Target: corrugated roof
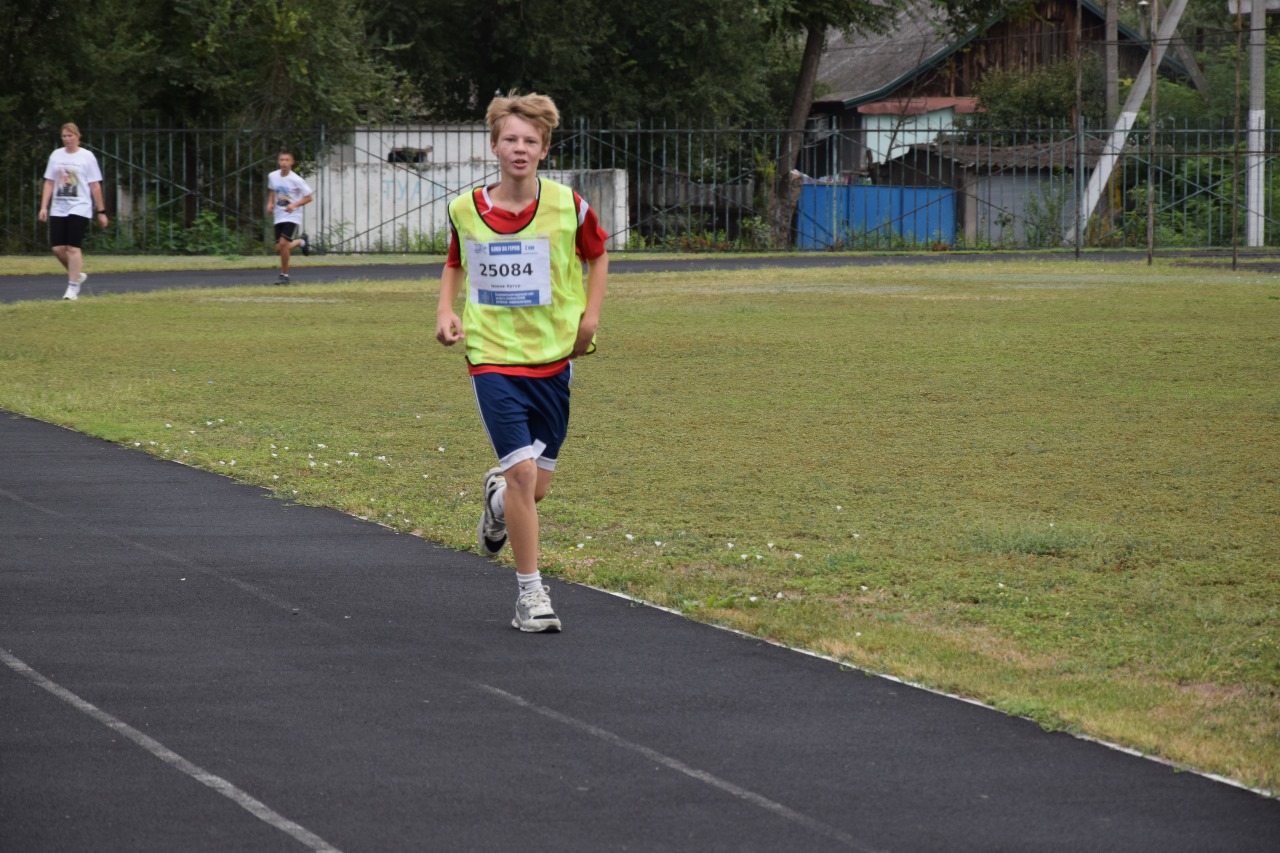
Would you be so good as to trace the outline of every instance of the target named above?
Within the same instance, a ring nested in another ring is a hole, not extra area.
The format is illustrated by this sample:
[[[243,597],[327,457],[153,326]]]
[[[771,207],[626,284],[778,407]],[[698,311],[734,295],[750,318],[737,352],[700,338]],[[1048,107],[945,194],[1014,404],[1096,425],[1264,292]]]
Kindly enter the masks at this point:
[[[927,0],[910,1],[898,10],[886,33],[857,34],[849,40],[837,29],[829,30],[826,49],[820,61],[817,81],[831,90],[815,98],[814,102],[849,109],[864,103],[883,99],[921,73],[933,67],[966,45],[1001,18],[996,17],[960,36],[947,34],[947,12]],[[1144,44],[1147,40],[1124,24],[1119,24],[1119,32],[1121,41]],[[1082,0],[1082,7],[1101,20],[1106,12],[1091,0]],[[1185,68],[1169,53],[1165,54],[1164,64],[1185,74]]]

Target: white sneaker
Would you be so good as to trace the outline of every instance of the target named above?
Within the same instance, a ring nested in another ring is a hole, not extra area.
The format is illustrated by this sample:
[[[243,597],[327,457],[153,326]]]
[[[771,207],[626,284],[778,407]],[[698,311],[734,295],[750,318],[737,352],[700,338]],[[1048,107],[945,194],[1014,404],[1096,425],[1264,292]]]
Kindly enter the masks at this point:
[[[516,604],[516,611],[512,626],[524,632],[560,632],[561,622],[552,609],[547,586],[542,587],[520,595]]]
[[[505,522],[497,518],[492,509],[491,498],[504,483],[500,468],[494,467],[484,474],[482,491],[484,508],[477,530],[478,547],[481,554],[487,557],[497,556],[508,540]]]
[[[64,300],[77,300],[79,295],[80,283],[73,283],[69,282],[63,297]],[[81,276],[82,280],[85,276]]]

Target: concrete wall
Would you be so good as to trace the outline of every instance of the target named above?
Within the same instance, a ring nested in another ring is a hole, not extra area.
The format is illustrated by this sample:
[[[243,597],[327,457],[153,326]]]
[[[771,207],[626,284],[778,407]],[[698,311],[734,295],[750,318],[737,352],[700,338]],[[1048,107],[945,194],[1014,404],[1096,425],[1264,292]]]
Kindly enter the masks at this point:
[[[499,167],[489,148],[489,135],[483,126],[461,125],[357,130],[350,143],[339,146],[307,178],[317,193],[316,203],[306,208],[306,227],[319,243],[334,252],[395,251],[442,251],[448,228],[447,204],[462,191],[499,180]],[[628,234],[628,179],[623,170],[543,171],[541,176],[572,186],[593,207],[610,237],[608,247],[612,250],[624,248]]]

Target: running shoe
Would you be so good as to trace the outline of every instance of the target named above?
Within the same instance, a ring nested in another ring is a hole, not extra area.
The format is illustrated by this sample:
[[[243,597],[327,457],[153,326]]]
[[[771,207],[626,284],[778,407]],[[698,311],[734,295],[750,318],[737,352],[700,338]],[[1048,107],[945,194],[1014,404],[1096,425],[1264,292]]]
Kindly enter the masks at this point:
[[[310,253],[309,238],[307,234],[303,233],[301,236],[301,251],[304,256],[309,256]]]
[[[80,282],[69,282],[63,297],[63,300],[77,300],[79,295],[80,286]],[[85,278],[82,274],[81,281]]]
[[[560,632],[561,622],[552,609],[548,587],[543,586],[521,595],[517,600],[515,616],[511,625],[524,632]]]
[[[288,275],[281,273],[275,282],[276,285],[287,285],[290,283]]]
[[[484,507],[477,531],[479,552],[486,557],[496,556],[507,543],[507,535],[505,521],[497,518],[492,506],[492,499],[499,489],[503,488],[505,484],[500,468],[495,467],[486,472],[483,479],[483,501]]]

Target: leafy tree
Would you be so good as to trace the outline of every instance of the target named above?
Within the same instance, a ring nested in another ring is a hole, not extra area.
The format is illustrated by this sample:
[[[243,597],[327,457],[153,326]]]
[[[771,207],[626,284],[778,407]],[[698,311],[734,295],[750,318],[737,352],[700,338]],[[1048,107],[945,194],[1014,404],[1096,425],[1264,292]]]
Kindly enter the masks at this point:
[[[991,69],[974,86],[974,91],[984,111],[964,117],[968,126],[1016,130],[1050,125],[1067,126],[1073,121],[1076,108],[1076,65],[1073,59],[1064,60],[1030,69]],[[1086,122],[1097,125],[1105,120],[1104,81],[1102,64],[1097,56],[1090,54],[1081,58],[1081,102]]]
[[[425,102],[439,118],[477,119],[495,91],[541,91],[554,97],[565,116],[598,119],[615,125],[638,120],[664,119],[676,122],[758,122],[776,120],[778,68],[787,66],[793,54],[775,40],[763,3],[738,0],[620,0],[607,4],[586,0],[442,0],[414,5],[395,0],[375,0],[370,15],[370,29],[419,88]]]

